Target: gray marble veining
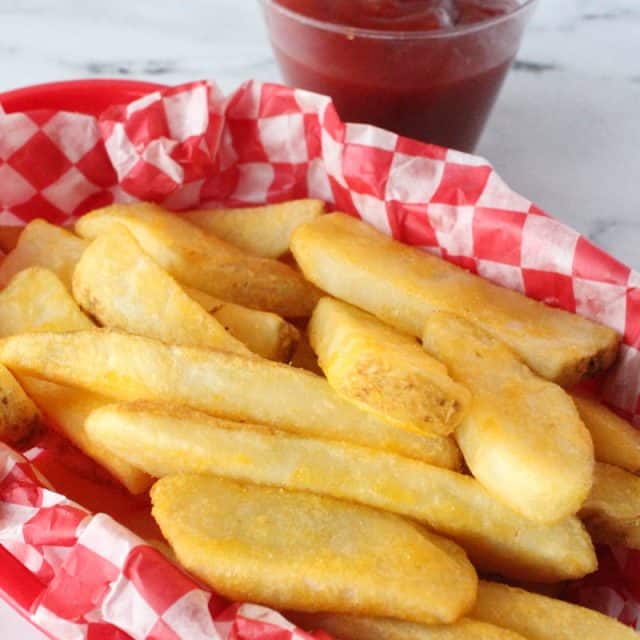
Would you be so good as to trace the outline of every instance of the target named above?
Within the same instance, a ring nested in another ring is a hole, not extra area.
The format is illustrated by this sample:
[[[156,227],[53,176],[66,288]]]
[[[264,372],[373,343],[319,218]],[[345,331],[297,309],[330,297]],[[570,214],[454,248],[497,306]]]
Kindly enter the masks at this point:
[[[640,266],[640,1],[636,0],[541,0],[517,60],[500,97],[478,152],[491,160],[505,179],[515,188],[635,268]],[[38,82],[81,77],[136,77],[170,84],[203,77],[214,79],[227,92],[246,79],[275,80],[280,78],[264,30],[257,0],[192,0],[185,2],[162,0],[113,0],[107,3],[94,0],[0,0],[0,90]]]

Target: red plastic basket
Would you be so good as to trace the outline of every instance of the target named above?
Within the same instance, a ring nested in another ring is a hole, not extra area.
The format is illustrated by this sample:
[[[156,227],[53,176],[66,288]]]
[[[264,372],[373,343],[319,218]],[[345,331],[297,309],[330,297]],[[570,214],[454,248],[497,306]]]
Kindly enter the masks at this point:
[[[503,285],[514,287],[511,276],[527,272],[523,285],[528,295],[576,312],[580,302],[582,314],[602,322],[616,312],[626,329],[628,379],[633,383],[633,403],[638,401],[635,382],[640,383],[640,289],[640,276],[510,190],[483,159],[401,138],[369,127],[342,123],[326,98],[277,85],[246,83],[224,101],[209,83],[199,82],[173,88],[151,83],[123,80],[82,80],[32,86],[0,94],[0,103],[6,113],[43,110],[66,110],[101,117],[102,147],[119,136],[127,139],[127,162],[111,162],[119,170],[117,186],[128,196],[167,202],[177,211],[209,199],[232,204],[272,202],[309,195],[331,201],[335,207],[364,217],[375,224],[390,224],[389,232],[405,243],[438,249],[443,256]],[[640,618],[638,571],[640,554],[617,550],[604,557],[603,570],[588,579],[577,599],[635,626]],[[281,618],[275,619],[253,605],[228,607],[214,595],[204,605],[213,620],[239,639],[292,638]],[[46,590],[45,580],[0,546],[0,594],[25,615]],[[149,546],[134,557],[142,575],[162,591],[171,582],[179,583],[186,594],[198,587],[165,560],[158,571]],[[179,119],[186,97],[202,105],[196,134]],[[47,201],[37,195],[23,206],[18,221],[25,222],[37,215],[46,216]],[[63,202],[57,212],[65,222],[87,210],[91,195],[79,190],[84,200],[75,206]],[[20,159],[28,169],[52,144],[45,134]],[[96,624],[87,638],[126,638],[124,631]],[[66,588],[77,588],[71,575],[53,604],[66,610],[75,600]],[[103,112],[111,106],[120,105],[157,91],[131,111],[124,108]],[[163,167],[146,160],[150,143],[162,152]],[[581,280],[580,297],[567,296],[573,277]],[[100,197],[117,185],[115,173],[111,182],[99,186]],[[174,638],[166,628],[161,635],[153,633],[135,637]],[[52,447],[55,463],[64,466],[64,456]],[[295,136],[294,144],[281,146],[286,133]],[[47,114],[38,113],[34,120],[40,128]],[[613,302],[626,301],[625,314]],[[80,557],[83,575],[88,573],[84,556]],[[253,170],[256,176],[255,185],[246,179]],[[177,164],[184,175],[169,171]],[[156,621],[158,630],[164,623],[161,614]],[[60,194],[64,185],[56,184],[55,193]],[[388,179],[395,188],[384,191]],[[530,262],[520,264],[525,252]],[[73,620],[72,612],[59,618]],[[130,156],[136,156],[136,163],[129,165]],[[426,210],[435,201],[434,213]],[[190,608],[184,615],[193,618]]]
[[[127,103],[157,89],[163,89],[164,85],[140,81],[117,79],[84,79],[80,80],[47,83],[20,88],[0,94],[0,103],[6,113],[45,109],[72,111],[94,115],[98,115],[110,106],[116,104]]]

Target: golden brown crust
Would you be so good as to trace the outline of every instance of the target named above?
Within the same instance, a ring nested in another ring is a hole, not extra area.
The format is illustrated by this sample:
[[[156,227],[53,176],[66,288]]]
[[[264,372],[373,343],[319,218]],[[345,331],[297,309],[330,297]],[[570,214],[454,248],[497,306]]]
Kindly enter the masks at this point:
[[[593,487],[590,495],[582,507],[580,516],[595,542],[611,545],[619,545],[634,549],[640,549],[640,478],[624,470],[608,464],[598,463],[595,470]]]
[[[506,343],[539,375],[554,382],[573,383],[588,373],[595,373],[612,365],[619,338],[614,330],[558,308],[553,308],[513,290],[498,286],[439,258],[392,240],[369,225],[345,214],[333,213],[319,218],[298,228],[294,233],[291,244],[292,252],[306,277],[332,295],[370,312],[399,329],[420,336],[427,317],[434,311],[448,311],[460,315]]]
[[[317,305],[308,326],[310,343],[318,355],[318,360],[331,386],[344,397],[366,410],[402,427],[442,435],[451,434],[462,420],[471,400],[470,391],[449,376],[445,367],[423,350],[414,337],[399,332],[371,315],[344,302],[325,296]]]
[[[84,237],[92,239],[106,232],[114,225],[125,225],[147,254],[179,282],[217,297],[256,309],[273,312],[284,317],[304,317],[309,316],[321,293],[297,272],[279,261],[245,254],[235,247],[203,231],[186,220],[150,203],[138,203],[129,205],[114,205],[85,214],[76,224],[76,231]]]
[[[226,420],[183,410],[168,410],[160,405],[126,404],[106,407],[93,413],[86,426],[93,439],[156,478],[190,472],[205,473],[252,483],[314,493],[362,504],[423,522],[436,531],[458,542],[482,568],[517,578],[551,582],[582,576],[594,570],[596,561],[590,539],[579,520],[571,518],[554,525],[537,525],[509,509],[493,498],[472,478],[400,456],[353,445],[269,430],[259,426]]]
[[[306,371],[260,358],[246,357],[226,352],[168,345],[149,338],[103,329],[60,334],[46,333],[13,336],[0,341],[0,360],[10,364],[23,374],[41,377],[61,384],[83,388],[93,392],[127,401],[144,398],[189,405],[200,410],[233,419],[265,423],[304,435],[353,442],[361,445],[395,452],[449,468],[457,468],[460,460],[459,449],[449,438],[401,429],[357,408],[337,395],[325,380]]]
[[[531,640],[638,640],[634,630],[598,612],[565,602],[502,584],[481,581],[478,590],[478,599],[471,616],[478,619],[514,630]]]
[[[398,516],[355,504],[309,493],[257,486],[204,475],[185,474],[160,479],[152,489],[153,514],[182,564],[221,594],[234,599],[254,601],[272,606],[315,611],[340,611],[405,618],[419,622],[454,622],[473,606],[478,576],[462,551],[442,543],[437,536]]]
[[[594,446],[595,457],[597,461],[620,467],[632,473],[640,472],[640,431],[600,402],[582,393],[573,392],[572,396],[581,418],[591,435]]]
[[[36,438],[44,428],[41,416],[37,408],[8,369],[0,364],[0,440],[15,446],[22,446]]]
[[[342,640],[526,640],[524,637],[512,631],[465,617],[450,625],[439,625],[435,623],[429,625],[419,624],[387,618],[374,618],[350,615],[313,613],[287,612],[287,617],[303,629],[314,631],[321,629]]]
[[[577,384],[583,379],[592,377],[603,371],[608,370],[615,362],[617,358],[622,337],[616,334],[611,334],[608,343],[600,349],[597,353],[580,358],[572,362],[568,362],[558,375],[555,382],[563,387],[568,388]]]

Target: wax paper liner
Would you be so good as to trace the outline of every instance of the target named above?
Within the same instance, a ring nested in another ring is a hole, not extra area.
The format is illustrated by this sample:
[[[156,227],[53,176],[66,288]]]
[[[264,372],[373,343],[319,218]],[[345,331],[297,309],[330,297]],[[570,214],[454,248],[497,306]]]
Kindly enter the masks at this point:
[[[0,115],[0,224],[21,225],[38,216],[66,225],[90,209],[116,201],[155,200],[176,211],[212,204],[251,205],[302,197],[322,198],[333,208],[357,215],[402,242],[428,250],[504,286],[615,328],[624,336],[619,361],[612,371],[597,381],[597,392],[623,415],[640,425],[640,275],[610,256],[518,194],[514,193],[482,158],[413,141],[370,126],[342,123],[328,98],[274,84],[247,83],[225,98],[212,83],[202,81],[156,91],[129,105],[112,107],[99,117],[51,111]],[[269,609],[248,604],[230,604],[195,583],[150,546],[105,514],[92,515],[50,488],[34,471],[46,457],[60,459],[78,478],[92,466],[79,452],[50,456],[59,446],[48,437],[24,459],[6,447],[0,449],[0,589],[18,610],[54,638],[102,640],[226,638],[240,640],[284,640],[309,637]],[[597,573],[570,586],[570,597],[640,629],[640,552],[605,548],[600,550],[601,568]],[[114,497],[110,506],[127,507],[127,497]],[[109,483],[96,472],[93,486]],[[550,170],[536,165],[532,157],[532,171]]]

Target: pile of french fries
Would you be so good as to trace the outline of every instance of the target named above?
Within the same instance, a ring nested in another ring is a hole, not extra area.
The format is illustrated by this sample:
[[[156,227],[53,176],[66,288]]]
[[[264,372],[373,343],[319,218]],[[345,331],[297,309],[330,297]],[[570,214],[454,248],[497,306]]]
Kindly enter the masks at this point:
[[[72,231],[35,219],[18,235],[2,234],[11,251],[0,265],[0,438],[19,446],[33,441],[44,427],[57,429],[134,494],[151,490],[153,515],[181,565],[223,595],[279,607],[306,629],[324,628],[343,640],[539,640],[635,638],[634,632],[603,615],[542,595],[549,585],[585,576],[597,568],[592,541],[640,547],[640,434],[595,399],[566,390],[614,363],[620,339],[614,331],[494,285],[440,259],[391,240],[363,222],[341,213],[326,214],[320,201],[302,200],[252,209],[196,211],[177,216],[149,203],[114,205],[84,215]]]

